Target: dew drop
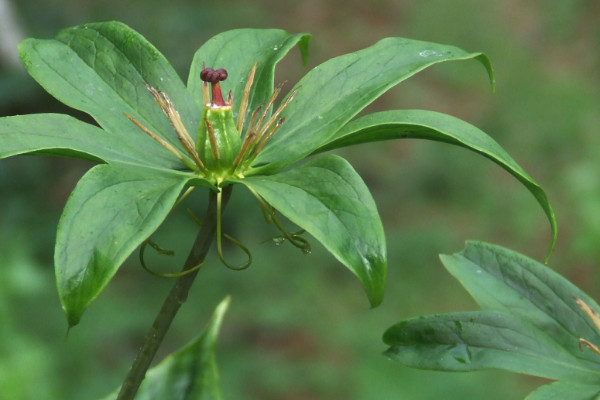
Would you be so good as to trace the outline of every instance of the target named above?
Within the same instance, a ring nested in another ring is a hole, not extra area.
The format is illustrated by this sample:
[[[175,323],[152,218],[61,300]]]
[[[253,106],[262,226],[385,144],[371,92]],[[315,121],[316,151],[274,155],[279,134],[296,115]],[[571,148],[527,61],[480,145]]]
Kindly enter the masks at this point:
[[[422,57],[439,57],[443,55],[433,50],[423,50],[425,51],[422,51],[418,54]]]
[[[272,239],[274,244],[277,246],[279,246],[283,243],[285,239],[282,237],[276,237]]]
[[[303,254],[307,255],[311,254],[312,251],[311,248],[303,248],[301,249]]]

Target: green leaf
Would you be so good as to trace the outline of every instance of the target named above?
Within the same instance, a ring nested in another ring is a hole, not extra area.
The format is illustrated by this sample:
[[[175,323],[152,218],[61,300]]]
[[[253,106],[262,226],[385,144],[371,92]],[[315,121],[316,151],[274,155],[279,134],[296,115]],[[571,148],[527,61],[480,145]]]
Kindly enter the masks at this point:
[[[391,346],[384,354],[390,358],[412,367],[448,371],[470,371],[494,368],[538,376],[551,379],[567,379],[582,382],[597,382],[600,377],[600,371],[592,368],[574,357],[544,332],[523,319],[502,313],[487,311],[466,312],[424,316],[403,321],[393,326],[386,331],[383,337],[384,342]]]
[[[419,110],[384,111],[367,115],[351,122],[330,138],[332,139],[313,152],[316,153],[352,145],[376,141],[405,138],[413,138],[433,140],[461,146],[474,151],[492,160],[516,178],[532,193],[544,210],[550,223],[552,231],[552,238],[548,256],[550,256],[557,238],[557,225],[555,215],[544,191],[504,150],[501,146],[485,133],[473,125],[452,116],[431,111]]]
[[[560,381],[562,382],[554,382],[547,385],[541,386],[529,394],[524,400],[596,400],[600,399],[600,385],[588,385],[580,383]]]
[[[386,249],[383,228],[373,199],[367,187],[348,162],[338,156],[328,155],[317,158],[295,168],[275,175],[250,177],[239,181],[256,192],[286,217],[312,235],[342,263],[356,275],[363,285],[373,308],[379,305],[383,296],[386,272]]]
[[[544,385],[535,390],[528,395],[525,400],[596,400],[600,399],[600,385],[591,385],[565,381],[561,381]]]
[[[84,310],[106,285],[124,261],[143,240],[156,230],[168,214],[184,186],[194,176],[177,172],[138,167],[129,167],[111,164],[95,166],[81,178],[68,200],[58,225],[55,253],[55,266],[59,295],[71,326],[78,323]]]
[[[145,163],[144,159],[137,159],[124,149],[122,139],[117,135],[63,114],[32,114],[0,118],[0,158],[34,152],[38,154],[75,157],[99,162],[112,163]]]
[[[228,296],[217,306],[209,323],[200,336],[187,346],[166,358],[155,367],[149,370],[136,396],[136,400],[163,400],[167,399],[188,400],[218,400],[222,399],[215,356],[215,349],[219,331],[230,301]],[[117,398],[119,390],[115,392],[102,400],[113,400]]]
[[[543,264],[508,249],[493,245],[479,242],[468,242],[466,248],[460,253],[452,255],[442,255],[441,260],[446,268],[466,289],[482,309],[506,312],[525,319],[545,332],[574,356],[591,363],[596,368],[600,370],[600,357],[587,349],[580,350],[578,340],[582,338],[594,342],[600,342],[600,333],[591,320],[580,308],[574,299],[579,297],[593,309],[600,312],[598,305],[595,301],[566,279]]]
[[[251,114],[260,104],[266,103],[273,92],[275,65],[297,44],[305,64],[308,53],[309,34],[290,34],[286,31],[275,29],[238,29],[222,33],[211,38],[195,53],[189,75],[188,82],[190,93],[199,108],[203,107],[201,72],[205,63],[207,67],[216,68],[225,68],[228,72],[228,79],[221,83],[224,93],[230,90],[234,93],[234,113],[238,112],[248,75],[254,64],[257,63],[257,69],[251,91],[247,114]]]
[[[90,114],[105,130],[122,137],[122,143],[128,146],[122,150],[143,160],[152,160],[153,165],[170,168],[182,168],[183,164],[125,117],[124,112],[132,116],[187,156],[172,127],[144,85],[147,83],[168,94],[190,132],[196,132],[200,114],[189,95],[185,86],[167,60],[149,43],[140,35],[122,23],[108,22],[81,25],[63,30],[52,40],[27,39],[20,44],[19,51],[24,64],[28,71],[46,90],[63,103]]]
[[[257,158],[255,165],[274,163],[257,169],[254,173],[279,170],[303,158],[330,141],[337,131],[361,110],[390,88],[429,66],[443,62],[458,60],[475,59],[484,64],[493,82],[493,73],[488,58],[481,53],[469,53],[456,47],[401,38],[386,38],[365,49],[334,58],[314,68],[296,86],[299,91],[284,112],[286,121]]]

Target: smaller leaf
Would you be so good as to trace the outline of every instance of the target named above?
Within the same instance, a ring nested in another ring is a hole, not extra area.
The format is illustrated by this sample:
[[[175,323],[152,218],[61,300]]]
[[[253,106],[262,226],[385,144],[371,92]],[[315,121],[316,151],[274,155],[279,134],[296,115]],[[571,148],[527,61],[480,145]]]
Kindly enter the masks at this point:
[[[229,306],[231,298],[227,297],[217,306],[209,323],[205,328],[202,334],[187,346],[170,355],[155,367],[149,370],[136,396],[136,400],[163,400],[167,399],[188,400],[218,400],[222,399],[216,362],[215,349],[218,336],[224,316]],[[102,400],[113,400],[117,398],[119,390],[117,390]]]
[[[563,347],[576,357],[586,359],[600,369],[600,357],[590,351],[581,351],[578,341],[580,337],[595,342],[600,341],[600,333],[591,320],[577,304],[575,298],[581,299],[596,311],[600,309],[595,301],[566,279],[551,269],[540,263],[511,250],[490,244],[470,241],[462,252],[451,256],[442,255],[441,260],[446,268],[467,290],[482,309],[505,312],[526,319],[551,336]]]
[[[55,253],[55,266],[59,295],[70,326],[76,325],[85,309],[106,285],[126,258],[161,224],[168,214],[184,186],[194,176],[173,171],[110,164],[95,166],[81,178],[68,200],[58,225]]]
[[[418,368],[451,371],[470,371],[493,368],[543,377],[551,379],[566,379],[582,382],[597,382],[600,377],[600,371],[589,367],[574,357],[545,333],[525,320],[502,313],[488,311],[441,314],[426,316],[403,321],[393,326],[386,331],[383,337],[384,342],[390,346],[385,355],[406,365]]]
[[[593,385],[564,381],[555,382],[541,386],[528,395],[525,400],[596,400],[600,399],[600,385],[597,384]]]
[[[511,174],[525,186],[536,199],[543,209],[550,223],[552,232],[552,238],[547,257],[552,253],[557,237],[557,225],[555,216],[545,192],[512,158],[499,144],[484,132],[471,124],[446,114],[423,110],[400,110],[374,113],[365,116],[351,122],[334,135],[329,141],[313,153],[317,153],[347,146],[370,142],[394,139],[412,138],[433,140],[460,146],[474,151],[490,159]]]
[[[262,196],[267,202],[289,219],[312,235],[342,263],[356,275],[363,285],[373,308],[382,302],[387,266],[385,240],[382,224],[374,201],[366,185],[346,160],[333,154],[317,158],[290,170],[270,176],[258,176],[245,178],[239,181]]]

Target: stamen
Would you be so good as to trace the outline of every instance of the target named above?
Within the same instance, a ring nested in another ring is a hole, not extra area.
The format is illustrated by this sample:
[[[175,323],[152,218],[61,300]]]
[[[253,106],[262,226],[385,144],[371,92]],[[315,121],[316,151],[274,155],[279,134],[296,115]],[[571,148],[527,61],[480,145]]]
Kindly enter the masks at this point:
[[[211,122],[206,119],[204,119],[207,128],[212,155],[214,160],[218,163],[220,160],[220,156],[217,139]]]
[[[158,91],[153,87],[145,83],[146,87],[150,92],[175,130],[178,139],[192,158],[200,170],[204,170],[206,169],[199,157],[195,149],[194,142],[184,125],[178,112],[175,108],[172,102],[166,93],[162,91]]]
[[[257,127],[260,127],[262,125],[265,118],[273,104],[280,92],[285,82],[283,82],[277,87],[271,96],[268,102],[262,115],[257,124]]]
[[[259,153],[276,131],[283,123],[285,120],[285,118],[281,118],[272,128],[269,132],[262,140],[260,144],[256,149],[254,153],[253,158]]]
[[[251,132],[246,135],[239,152],[234,161],[232,165],[232,170],[236,169],[241,161],[246,158],[246,156],[254,145],[255,145],[254,140],[256,137],[256,132]]]
[[[577,304],[585,313],[592,321],[597,329],[600,330],[600,315],[586,303],[582,300],[578,298],[574,298]]]
[[[274,122],[278,117],[281,113],[288,105],[293,99],[297,93],[298,89],[295,89],[290,95],[280,106],[267,122],[258,134],[260,138]]]
[[[590,342],[585,339],[581,338],[578,340],[579,344],[580,351],[583,351],[582,344],[584,345],[594,352],[598,355],[600,355],[600,350],[597,346]]]
[[[154,98],[156,103],[160,106],[164,114],[168,117],[167,107],[164,101],[158,91],[153,87],[146,83],[144,83],[144,84],[147,89],[151,93]]]
[[[173,154],[179,159],[187,165],[186,161],[184,158],[177,150],[164,140],[155,134],[139,122],[133,117],[124,112],[125,116],[144,132],[156,141]]]
[[[241,134],[244,125],[246,113],[249,102],[249,97],[255,74],[257,67],[257,63],[254,64],[248,76],[244,91],[239,110],[238,114],[237,127],[238,132]]]
[[[203,82],[202,88],[203,94],[203,105],[207,105],[211,102],[210,98],[209,87],[208,89],[208,84],[207,82]]]
[[[259,125],[255,125],[256,121],[256,119],[261,110],[263,106],[262,104],[257,107],[257,108],[252,114],[250,122],[248,126],[246,135],[250,134],[248,133],[250,132],[254,132],[258,126]]]

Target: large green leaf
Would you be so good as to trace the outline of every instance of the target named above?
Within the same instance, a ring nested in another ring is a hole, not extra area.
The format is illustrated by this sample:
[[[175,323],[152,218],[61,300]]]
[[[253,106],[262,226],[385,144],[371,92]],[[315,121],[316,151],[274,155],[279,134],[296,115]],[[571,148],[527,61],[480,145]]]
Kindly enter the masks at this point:
[[[239,181],[255,191],[276,209],[293,222],[311,234],[341,262],[353,272],[361,282],[373,307],[379,305],[383,296],[386,271],[386,250],[384,233],[374,200],[365,184],[348,162],[338,156],[328,155],[317,158],[295,168],[272,176],[256,176]]]
[[[30,74],[50,93],[63,103],[88,113],[106,130],[122,136],[128,152],[153,161],[153,165],[172,168],[182,168],[183,164],[125,117],[124,113],[129,114],[177,148],[187,157],[170,124],[144,85],[146,83],[166,92],[172,100],[190,132],[196,132],[200,114],[183,83],[166,59],[140,35],[122,23],[108,22],[81,25],[63,30],[52,40],[27,39],[20,44],[19,51],[24,64]]]
[[[553,379],[565,379],[583,382],[597,382],[600,377],[600,370],[591,368],[574,357],[543,331],[523,319],[503,313],[488,311],[466,312],[424,316],[403,321],[387,330],[383,338],[384,342],[391,346],[385,354],[392,359],[413,367],[449,371],[470,371],[493,368],[501,369]]]
[[[544,385],[535,390],[528,395],[525,400],[600,400],[600,384],[593,385],[564,381],[559,381]]]
[[[405,138],[413,138],[434,140],[464,147],[481,154],[498,164],[516,178],[532,193],[544,210],[550,223],[552,231],[552,239],[548,256],[552,251],[557,235],[557,228],[556,219],[545,192],[512,158],[498,143],[485,133],[473,125],[452,116],[436,112],[423,110],[400,110],[396,111],[379,112],[367,115],[349,123],[332,137],[329,141],[315,151],[317,153],[342,147],[369,142]]]
[[[386,38],[365,49],[334,58],[314,68],[295,86],[300,89],[284,113],[286,121],[257,158],[255,165],[274,163],[259,169],[255,173],[278,170],[299,160],[329,142],[336,132],[361,110],[388,89],[429,66],[447,61],[473,59],[480,61],[487,69],[491,79],[493,80],[492,68],[487,57],[481,53],[469,53],[456,47],[401,38]]]
[[[225,94],[230,90],[235,94],[233,111],[237,114],[249,72],[257,62],[257,68],[251,93],[247,113],[250,113],[261,104],[267,102],[273,91],[274,83],[274,71],[276,64],[297,44],[306,63],[310,34],[290,34],[285,31],[276,29],[238,29],[222,33],[211,38],[195,53],[188,80],[188,87],[198,107],[203,108],[201,72],[205,63],[207,67],[216,68],[225,68],[228,72],[228,79],[221,84]]]
[[[168,399],[187,400],[218,400],[222,399],[216,362],[215,349],[219,331],[230,301],[227,296],[217,307],[211,319],[201,335],[184,348],[170,355],[155,367],[149,370],[136,396],[136,400],[164,400]],[[113,400],[117,398],[118,390],[102,400]]]
[[[543,264],[510,250],[494,245],[478,242],[468,242],[466,247],[460,254],[440,256],[444,265],[453,276],[458,279],[482,309],[503,311],[526,319],[548,334],[563,347],[576,357],[587,360],[600,370],[600,357],[590,351],[580,351],[578,339],[582,338],[595,342],[600,341],[600,333],[591,320],[580,308],[574,299],[581,299],[599,313],[600,309],[595,301],[566,279]]]
[[[60,114],[32,114],[0,118],[0,158],[21,154],[30,153],[75,157],[108,163],[135,163],[150,164],[151,160],[133,155],[124,149],[123,142],[119,136],[66,115]]]
[[[184,186],[194,176],[183,173],[147,168],[108,164],[94,167],[81,178],[68,200],[58,225],[55,253],[55,266],[59,295],[70,325],[77,325],[84,310],[106,285],[126,258],[158,227],[167,215]]]

